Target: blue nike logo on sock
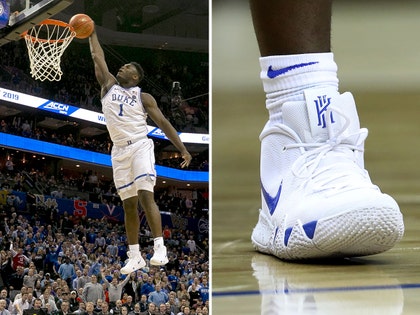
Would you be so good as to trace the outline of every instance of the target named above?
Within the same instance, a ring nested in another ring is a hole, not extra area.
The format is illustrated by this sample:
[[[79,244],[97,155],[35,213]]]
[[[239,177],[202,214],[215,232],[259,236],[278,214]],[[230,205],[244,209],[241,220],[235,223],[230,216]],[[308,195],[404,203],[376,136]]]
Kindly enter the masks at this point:
[[[282,181],[276,194],[275,197],[271,197],[270,195],[265,189],[261,181],[261,186],[264,199],[268,207],[271,216],[273,214],[277,206],[281,193],[282,189],[282,185],[283,181]]]
[[[270,65],[267,71],[267,76],[271,79],[272,79],[278,76],[286,73],[292,70],[300,68],[307,66],[313,65],[318,63],[320,62],[309,62],[305,63],[295,64],[290,66],[275,70],[274,71],[271,65]]]

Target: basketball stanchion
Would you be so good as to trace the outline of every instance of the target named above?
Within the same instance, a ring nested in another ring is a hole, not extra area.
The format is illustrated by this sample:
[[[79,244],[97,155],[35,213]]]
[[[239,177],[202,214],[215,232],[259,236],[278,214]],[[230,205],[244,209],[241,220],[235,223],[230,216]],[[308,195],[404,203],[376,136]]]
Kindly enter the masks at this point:
[[[63,73],[60,64],[63,53],[75,36],[77,35],[72,26],[67,23],[58,20],[46,19],[20,35],[25,38],[29,56],[31,74],[34,79],[42,81],[46,80],[53,81],[59,81]]]

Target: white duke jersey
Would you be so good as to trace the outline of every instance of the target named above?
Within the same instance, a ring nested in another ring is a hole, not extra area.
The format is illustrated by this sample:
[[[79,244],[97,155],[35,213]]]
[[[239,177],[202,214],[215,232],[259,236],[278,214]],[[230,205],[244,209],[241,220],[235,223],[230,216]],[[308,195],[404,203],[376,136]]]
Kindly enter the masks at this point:
[[[147,137],[147,122],[146,124],[147,114],[141,100],[141,89],[137,86],[129,88],[125,88],[115,83],[102,99],[102,111],[106,120],[106,125],[110,135],[111,139],[115,145],[127,145],[128,141],[135,141]]]

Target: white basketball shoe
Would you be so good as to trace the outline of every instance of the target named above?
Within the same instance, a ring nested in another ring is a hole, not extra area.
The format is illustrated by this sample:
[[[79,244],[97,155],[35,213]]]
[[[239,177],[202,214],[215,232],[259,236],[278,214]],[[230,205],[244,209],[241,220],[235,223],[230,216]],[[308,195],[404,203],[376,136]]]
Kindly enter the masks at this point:
[[[167,250],[166,246],[161,245],[159,246],[155,246],[154,249],[154,253],[151,259],[150,258],[150,263],[151,265],[160,266],[165,265],[168,263]]]
[[[142,257],[140,252],[138,252],[128,251],[127,254],[128,258],[124,267],[121,268],[120,271],[123,274],[129,274],[146,266],[146,262],[145,261]]]
[[[368,133],[366,128],[360,128],[356,107],[352,95],[348,92],[341,95],[334,91],[314,89],[305,91],[305,102],[293,102],[282,104],[282,124],[267,123],[260,137],[261,143],[261,176],[262,206],[257,224],[252,233],[251,239],[255,249],[263,253],[270,254],[285,260],[295,260],[331,257],[345,257],[369,255],[383,252],[393,247],[403,237],[404,227],[402,215],[396,202],[388,195],[382,193],[378,187],[372,184],[363,162],[364,142]]]

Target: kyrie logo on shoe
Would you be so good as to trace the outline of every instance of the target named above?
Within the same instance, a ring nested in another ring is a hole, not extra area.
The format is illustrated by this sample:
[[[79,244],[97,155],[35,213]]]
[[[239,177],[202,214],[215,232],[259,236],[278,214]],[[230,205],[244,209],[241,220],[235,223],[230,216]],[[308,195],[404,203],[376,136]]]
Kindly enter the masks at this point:
[[[281,193],[282,189],[282,185],[283,181],[282,181],[275,196],[273,197],[266,191],[261,181],[261,186],[264,199],[268,207],[271,216],[273,214],[277,206]]]
[[[318,96],[314,101],[316,106],[318,118],[318,126],[320,126],[323,128],[327,127],[326,126],[326,119],[328,119],[328,117],[326,117],[326,113],[327,109],[331,102],[331,97],[327,97],[327,95],[321,95],[323,96]],[[332,111],[329,116],[331,123],[335,123],[333,116]]]

